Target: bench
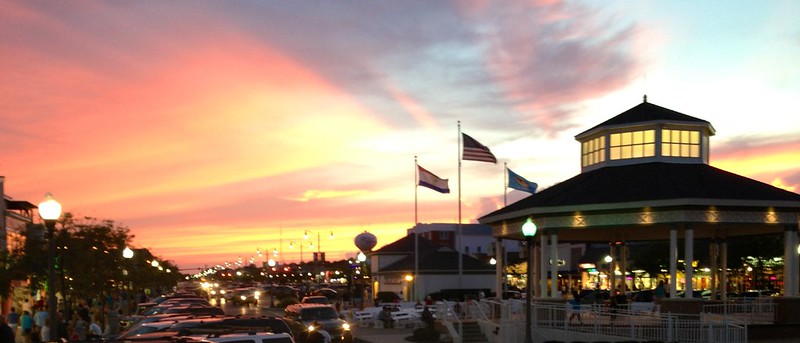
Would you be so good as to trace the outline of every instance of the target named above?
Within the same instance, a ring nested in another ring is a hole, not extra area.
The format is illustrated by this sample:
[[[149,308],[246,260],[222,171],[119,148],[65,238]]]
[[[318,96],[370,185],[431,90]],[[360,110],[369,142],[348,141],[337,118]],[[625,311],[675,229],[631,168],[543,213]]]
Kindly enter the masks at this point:
[[[375,318],[375,317],[372,312],[362,311],[357,311],[352,315],[354,315],[354,319],[358,324],[359,326],[366,327],[370,326],[373,322]]]
[[[399,328],[412,327],[416,326],[417,318],[413,313],[405,311],[397,311],[391,313],[392,318],[395,328]]]

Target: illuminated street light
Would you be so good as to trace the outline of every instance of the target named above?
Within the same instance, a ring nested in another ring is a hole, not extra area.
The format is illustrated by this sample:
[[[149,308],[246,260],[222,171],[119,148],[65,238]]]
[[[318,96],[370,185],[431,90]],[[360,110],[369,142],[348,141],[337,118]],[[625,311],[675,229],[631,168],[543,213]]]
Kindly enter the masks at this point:
[[[363,252],[359,252],[358,256],[357,254],[357,259],[359,262],[363,262],[366,261],[366,256]],[[799,253],[800,251],[800,246],[798,249]]]
[[[532,282],[533,278],[532,274],[533,260],[533,239],[537,231],[537,227],[530,217],[529,217],[522,226],[522,232],[526,239],[528,247],[527,258],[527,276],[526,299],[526,322],[525,343],[532,343],[532,318],[531,314]]]
[[[155,268],[158,268],[160,264],[159,263],[157,260],[153,260],[151,263],[151,266]]]
[[[48,193],[45,196],[45,200],[38,205],[38,211],[40,216],[44,221],[47,229],[48,241],[48,264],[47,287],[47,296],[48,318],[57,318],[57,302],[55,290],[56,286],[55,281],[56,277],[55,262],[55,235],[54,231],[56,222],[61,215],[62,207],[52,196],[52,194]],[[58,325],[50,325],[50,337],[45,338],[49,341],[54,338],[59,337],[58,332]]]

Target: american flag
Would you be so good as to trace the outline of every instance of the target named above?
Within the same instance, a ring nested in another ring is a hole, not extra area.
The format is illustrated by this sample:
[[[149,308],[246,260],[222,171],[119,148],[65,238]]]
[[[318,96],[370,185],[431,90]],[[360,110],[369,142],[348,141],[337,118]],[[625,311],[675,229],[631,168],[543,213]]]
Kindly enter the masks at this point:
[[[488,147],[483,145],[476,140],[464,133],[462,133],[463,149],[462,160],[469,160],[496,163],[497,161],[495,157],[491,152]]]

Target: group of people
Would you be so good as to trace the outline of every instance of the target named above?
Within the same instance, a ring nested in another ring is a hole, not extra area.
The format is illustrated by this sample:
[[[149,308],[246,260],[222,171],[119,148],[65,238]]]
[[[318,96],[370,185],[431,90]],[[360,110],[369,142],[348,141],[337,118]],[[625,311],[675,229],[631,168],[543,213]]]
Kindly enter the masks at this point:
[[[47,342],[62,339],[77,341],[101,340],[104,335],[119,333],[119,315],[120,309],[118,304],[103,302],[99,304],[89,304],[79,300],[68,319],[61,310],[57,311],[57,320],[49,319],[48,308],[45,302],[41,300],[33,303],[27,299],[20,310],[13,306],[8,313],[0,316],[0,342],[19,343]],[[52,337],[53,325],[57,325],[56,330],[58,337]],[[104,330],[104,321],[108,322]]]
[[[394,327],[394,320],[391,315],[392,309],[388,306],[384,306],[378,315],[378,319],[382,322],[384,327],[389,328]],[[425,306],[423,310],[420,315],[420,319],[427,327],[432,328],[434,325],[435,320],[432,312],[430,311],[428,306]]]

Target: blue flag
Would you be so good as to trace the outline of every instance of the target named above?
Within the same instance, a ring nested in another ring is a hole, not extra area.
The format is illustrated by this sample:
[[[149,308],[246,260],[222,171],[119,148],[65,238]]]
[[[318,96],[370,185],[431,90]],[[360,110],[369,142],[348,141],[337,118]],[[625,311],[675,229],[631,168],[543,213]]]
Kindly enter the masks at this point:
[[[507,168],[508,174],[508,187],[514,189],[527,192],[532,193],[532,194],[536,192],[538,186],[535,182],[531,182],[520,176]]]

